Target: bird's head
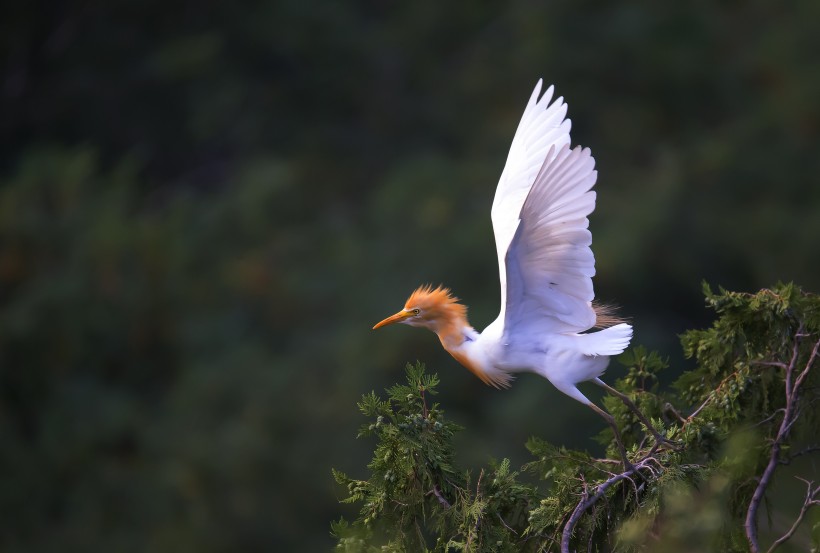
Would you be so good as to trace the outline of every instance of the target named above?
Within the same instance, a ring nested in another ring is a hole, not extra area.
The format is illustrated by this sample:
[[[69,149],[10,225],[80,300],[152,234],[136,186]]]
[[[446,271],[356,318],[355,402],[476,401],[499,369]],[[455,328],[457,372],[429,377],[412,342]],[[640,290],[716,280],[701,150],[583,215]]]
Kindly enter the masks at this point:
[[[374,330],[390,324],[399,323],[407,324],[411,326],[424,327],[437,332],[444,323],[451,323],[458,319],[466,321],[466,307],[458,302],[458,298],[452,296],[450,290],[441,286],[434,289],[431,285],[425,285],[415,290],[406,301],[404,308],[397,313],[381,321],[374,326]]]

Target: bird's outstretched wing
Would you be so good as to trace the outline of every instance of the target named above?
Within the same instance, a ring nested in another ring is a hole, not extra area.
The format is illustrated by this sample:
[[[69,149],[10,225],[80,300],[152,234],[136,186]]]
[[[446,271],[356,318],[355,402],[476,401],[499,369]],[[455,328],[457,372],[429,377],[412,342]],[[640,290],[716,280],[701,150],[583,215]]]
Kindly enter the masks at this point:
[[[498,254],[502,294],[500,319],[504,320],[503,335],[523,337],[531,333],[584,331],[594,326],[596,317],[591,302],[594,297],[591,278],[595,271],[587,216],[594,210],[595,194],[591,189],[597,176],[589,149],[569,149],[569,120],[563,120],[567,106],[559,99],[548,107],[552,86],[540,101],[535,101],[541,85],[540,80],[518,127],[494,200],[492,216]]]
[[[557,152],[560,147],[570,143],[571,120],[565,119],[567,108],[561,96],[550,104],[555,87],[550,86],[539,100],[543,80],[539,79],[528,102],[513,139],[508,156],[497,187],[491,211],[491,216],[495,237],[500,272],[501,290],[501,314],[505,311],[507,287],[505,268],[505,259],[508,249],[517,229],[522,206],[537,176],[544,165],[551,150]]]

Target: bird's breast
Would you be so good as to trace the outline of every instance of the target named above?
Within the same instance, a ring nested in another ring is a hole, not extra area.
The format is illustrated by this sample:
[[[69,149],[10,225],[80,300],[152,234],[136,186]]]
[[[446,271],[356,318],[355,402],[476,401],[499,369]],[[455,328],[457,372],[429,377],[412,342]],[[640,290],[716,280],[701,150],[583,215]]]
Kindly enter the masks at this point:
[[[512,379],[511,375],[506,371],[502,370],[483,347],[478,340],[465,341],[459,347],[451,348],[444,347],[456,360],[486,384],[499,388],[505,388],[509,387]]]

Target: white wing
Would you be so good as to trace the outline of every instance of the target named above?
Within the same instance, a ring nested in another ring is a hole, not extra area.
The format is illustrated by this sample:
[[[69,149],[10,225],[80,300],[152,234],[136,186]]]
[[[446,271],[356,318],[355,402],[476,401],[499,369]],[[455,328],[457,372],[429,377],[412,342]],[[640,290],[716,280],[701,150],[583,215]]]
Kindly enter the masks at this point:
[[[507,290],[505,263],[506,255],[519,223],[519,214],[535,180],[550,155],[550,151],[557,152],[563,145],[571,143],[569,133],[572,121],[565,119],[567,107],[561,98],[550,104],[555,87],[550,86],[539,100],[542,83],[539,79],[526,107],[513,139],[506,163],[499,182],[494,199],[491,214],[497,249],[501,287],[501,315],[505,313]]]
[[[520,222],[506,254],[507,292],[506,310],[503,314],[505,334],[524,324],[538,331],[580,332],[592,328],[597,320],[591,304],[594,295],[591,277],[595,274],[594,262],[587,216],[594,210],[596,195],[591,189],[596,182],[597,176],[590,150],[577,147],[571,151],[566,144],[550,161],[546,162],[533,185],[520,213]]]
[[[589,149],[569,149],[568,123],[564,132],[559,134],[551,127],[523,125],[529,117],[534,119],[539,113],[531,114],[533,103],[531,99],[517,132],[494,202],[493,221],[499,258],[502,292],[502,304],[499,320],[503,320],[503,335],[523,337],[531,332],[578,332],[594,327],[596,317],[590,301],[594,298],[591,278],[595,271],[587,216],[594,210],[595,193],[590,190],[598,177]],[[566,106],[560,104],[560,118],[565,114]],[[536,163],[538,167],[530,178],[531,166]],[[546,143],[548,148],[527,147]],[[518,175],[515,181],[505,180],[513,175]],[[541,112],[548,113],[554,108],[550,106]],[[539,154],[541,159],[532,159]]]

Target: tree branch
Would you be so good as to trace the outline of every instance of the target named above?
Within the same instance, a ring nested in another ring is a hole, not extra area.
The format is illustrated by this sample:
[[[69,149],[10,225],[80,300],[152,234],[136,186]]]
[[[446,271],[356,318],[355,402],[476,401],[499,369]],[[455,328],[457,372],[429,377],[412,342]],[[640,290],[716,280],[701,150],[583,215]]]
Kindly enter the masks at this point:
[[[432,494],[436,497],[439,502],[445,509],[450,509],[451,505],[448,500],[444,497],[438,484],[435,484],[433,488],[427,493],[427,495]]]
[[[620,473],[614,475],[597,486],[594,493],[591,497],[585,488],[578,503],[570,516],[563,529],[561,544],[561,553],[569,553],[569,546],[571,537],[574,529],[584,512],[598,501],[610,487],[619,482],[627,479],[632,481],[630,476],[643,468],[647,468],[650,461],[658,461],[652,457],[645,457],[631,467]]]
[[[801,456],[813,453],[813,452],[820,451],[820,444],[816,444],[814,445],[805,447],[801,450],[794,453],[788,455],[783,459],[779,460],[780,464],[786,465],[790,464],[792,460]]]
[[[797,401],[800,387],[803,383],[817,356],[820,340],[816,342],[805,366],[794,380],[794,374],[799,355],[800,338],[805,336],[802,327],[795,333],[791,359],[785,367],[785,387],[786,403],[783,413],[783,418],[775,438],[772,443],[768,462],[758,482],[748,507],[744,527],[751,553],[760,553],[757,526],[757,514],[761,503],[775,471],[780,461],[781,448],[786,441],[789,433],[798,416]],[[797,524],[805,513],[801,510]],[[783,536],[783,542],[794,532]],[[809,500],[814,500],[810,489]],[[775,542],[769,552],[779,544]]]
[[[816,499],[820,493],[820,486],[813,488],[813,482],[808,481],[798,477],[800,480],[804,481],[807,485],[806,495],[804,499],[804,502],[796,519],[792,526],[788,531],[775,541],[767,551],[767,553],[771,553],[780,545],[792,537],[799,526],[808,510],[813,506],[820,505],[820,499]]]

